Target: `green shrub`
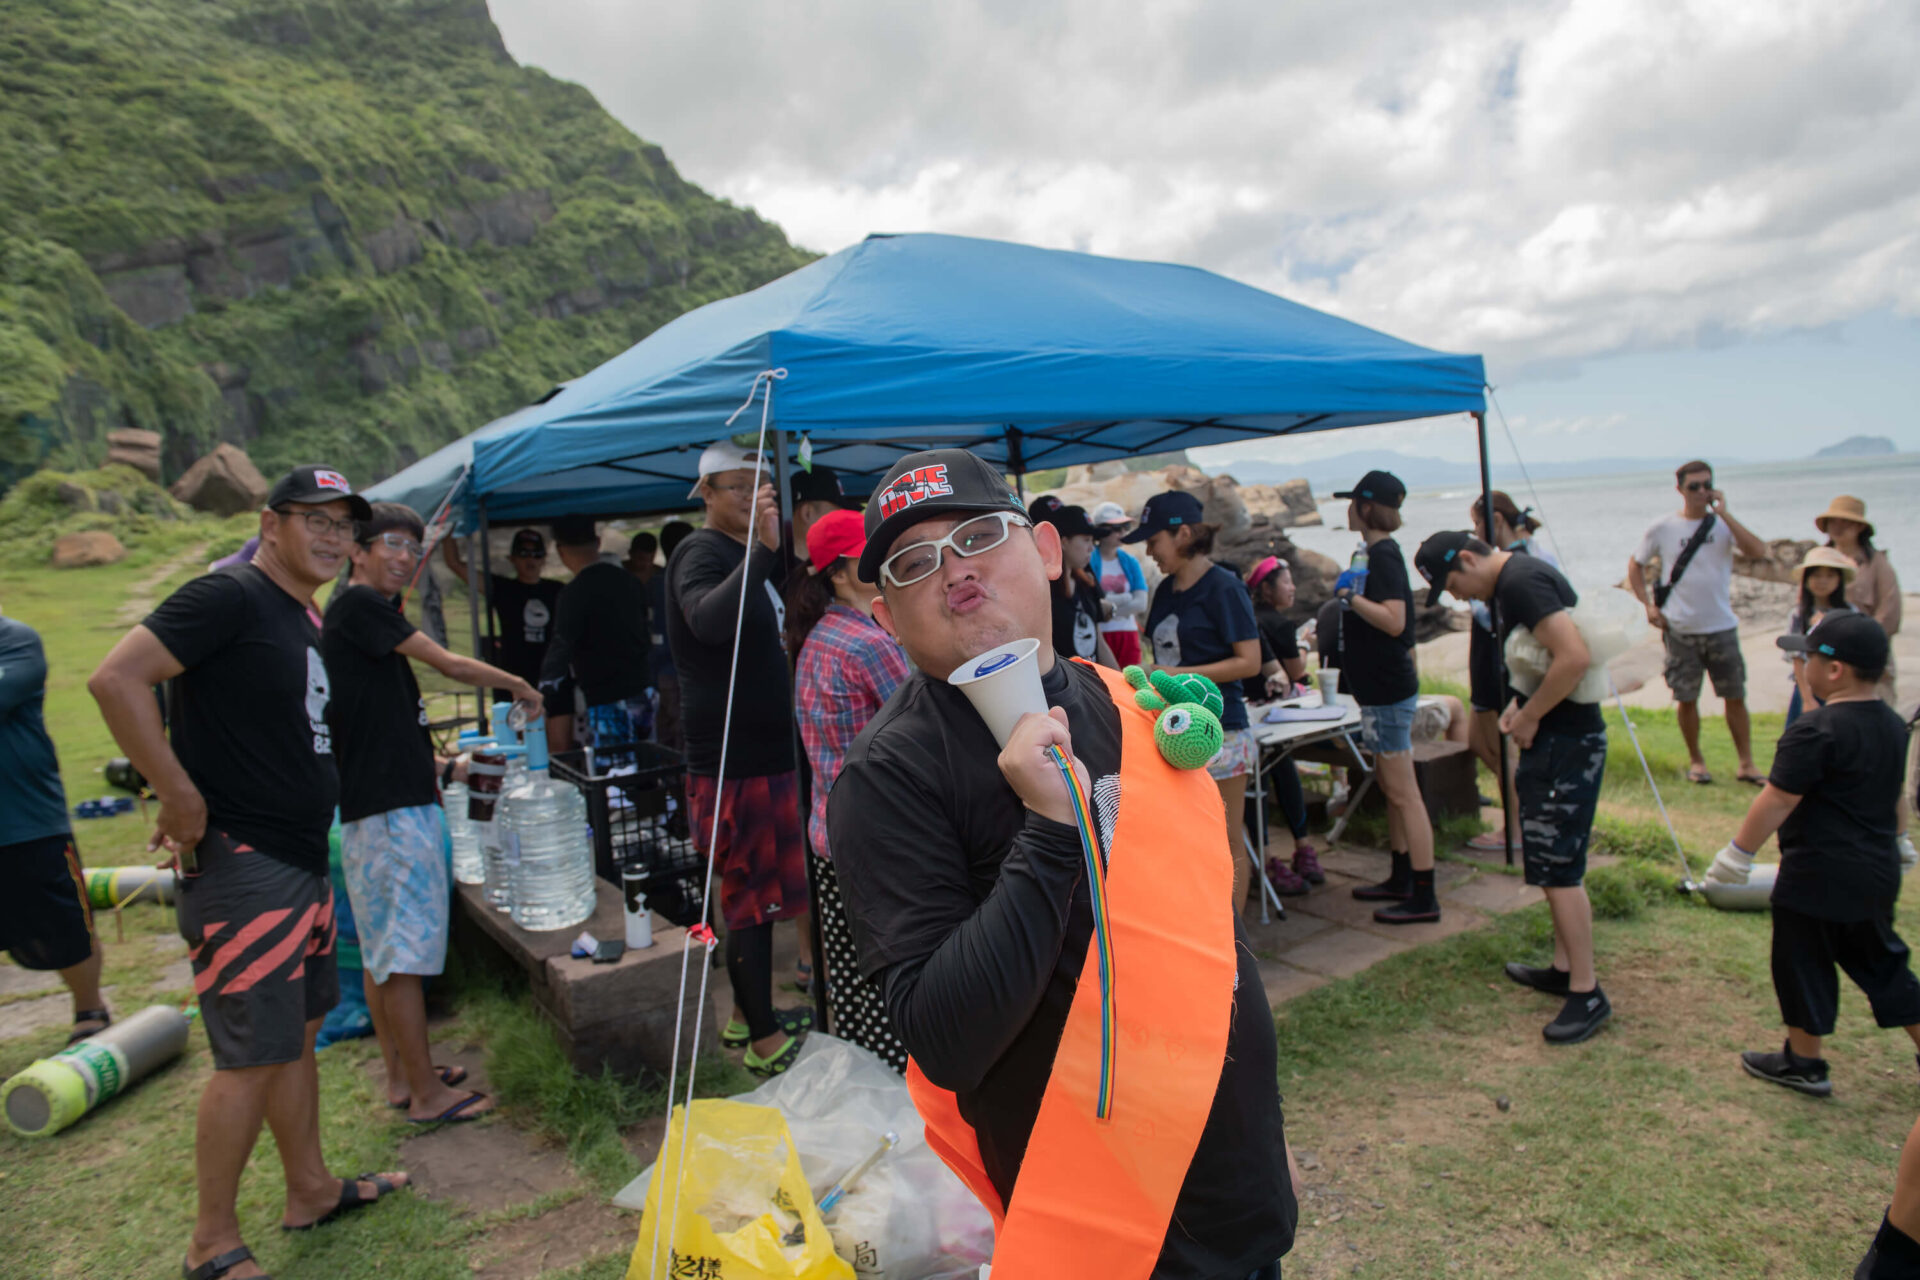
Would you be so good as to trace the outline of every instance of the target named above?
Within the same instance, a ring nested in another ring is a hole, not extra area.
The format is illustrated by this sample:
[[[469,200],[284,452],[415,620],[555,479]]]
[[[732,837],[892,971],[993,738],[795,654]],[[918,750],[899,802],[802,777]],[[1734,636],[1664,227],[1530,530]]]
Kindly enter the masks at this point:
[[[1615,864],[1594,868],[1587,874],[1585,882],[1595,919],[1620,921],[1638,919],[1651,906],[1671,897],[1678,882],[1673,875],[1645,862],[1625,861]]]

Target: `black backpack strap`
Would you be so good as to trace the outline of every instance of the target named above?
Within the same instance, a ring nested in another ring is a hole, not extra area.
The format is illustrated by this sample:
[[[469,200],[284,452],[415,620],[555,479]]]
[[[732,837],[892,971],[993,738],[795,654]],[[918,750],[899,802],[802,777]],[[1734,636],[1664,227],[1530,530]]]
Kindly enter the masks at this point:
[[[1667,600],[1699,549],[1708,541],[1710,534],[1717,521],[1716,513],[1709,511],[1679,553],[1664,584],[1656,584],[1653,593],[1655,608],[1663,610]]]

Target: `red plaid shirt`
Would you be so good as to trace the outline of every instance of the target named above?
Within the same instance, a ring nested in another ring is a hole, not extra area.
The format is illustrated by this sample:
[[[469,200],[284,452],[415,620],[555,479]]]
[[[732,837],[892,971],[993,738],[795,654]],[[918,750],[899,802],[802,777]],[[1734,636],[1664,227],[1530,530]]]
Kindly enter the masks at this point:
[[[796,665],[794,690],[796,718],[813,773],[809,834],[815,854],[828,857],[826,812],[828,795],[853,740],[910,674],[903,648],[868,616],[836,601],[808,635]]]

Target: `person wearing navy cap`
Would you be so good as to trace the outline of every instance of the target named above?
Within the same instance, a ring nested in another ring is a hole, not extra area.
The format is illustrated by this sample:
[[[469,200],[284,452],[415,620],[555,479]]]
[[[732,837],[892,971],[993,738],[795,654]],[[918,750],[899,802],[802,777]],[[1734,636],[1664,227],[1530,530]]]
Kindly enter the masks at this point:
[[[1151,497],[1143,508],[1137,527],[1121,539],[1125,543],[1145,543],[1145,550],[1166,576],[1153,592],[1146,620],[1146,640],[1154,665],[1173,673],[1193,672],[1214,680],[1223,696],[1223,745],[1206,767],[1219,789],[1227,814],[1242,815],[1248,776],[1259,764],[1240,681],[1259,674],[1261,663],[1260,636],[1251,599],[1236,575],[1210,559],[1216,527],[1205,522],[1203,504],[1192,494],[1172,489]],[[1237,822],[1229,828],[1234,870],[1233,904],[1242,916],[1254,874],[1253,860],[1241,842]]]

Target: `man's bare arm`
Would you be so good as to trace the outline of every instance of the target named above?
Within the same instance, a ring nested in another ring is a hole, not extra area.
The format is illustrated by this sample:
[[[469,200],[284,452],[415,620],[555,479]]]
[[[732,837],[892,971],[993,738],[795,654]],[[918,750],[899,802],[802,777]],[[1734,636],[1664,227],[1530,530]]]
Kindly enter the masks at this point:
[[[119,641],[88,680],[88,688],[117,744],[159,796],[160,811],[148,849],[166,848],[175,854],[196,847],[205,831],[206,804],[167,739],[153,687],[181,674],[185,668],[149,629],[138,624]]]

